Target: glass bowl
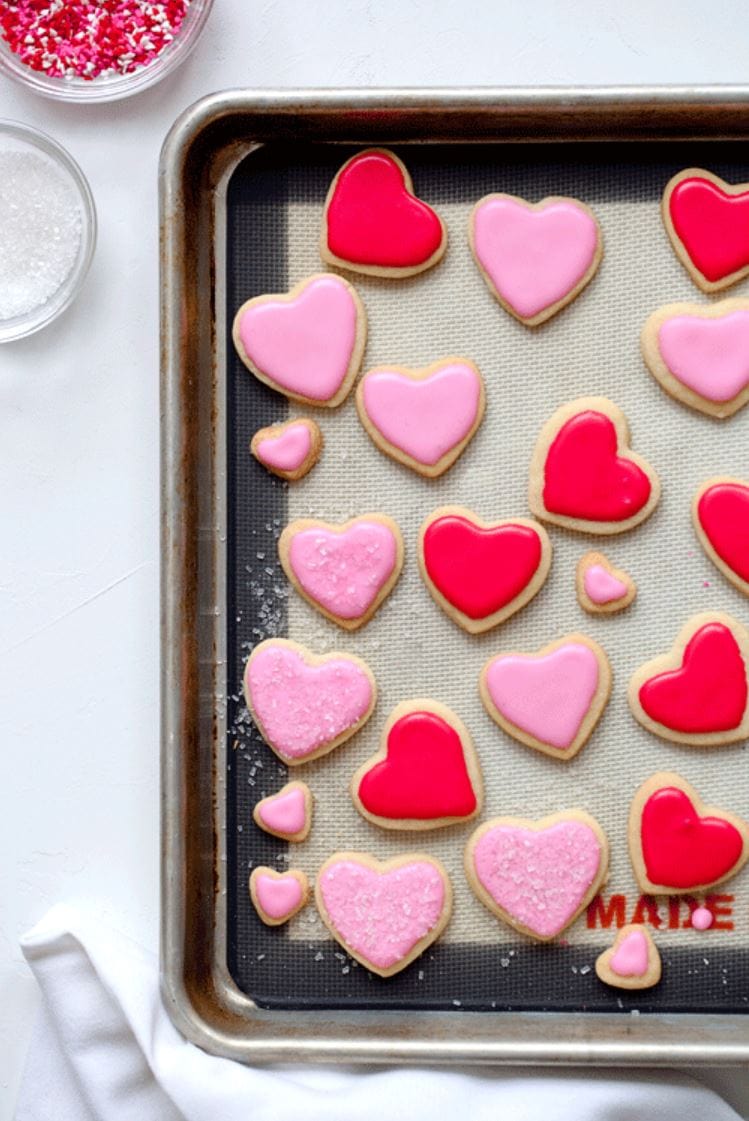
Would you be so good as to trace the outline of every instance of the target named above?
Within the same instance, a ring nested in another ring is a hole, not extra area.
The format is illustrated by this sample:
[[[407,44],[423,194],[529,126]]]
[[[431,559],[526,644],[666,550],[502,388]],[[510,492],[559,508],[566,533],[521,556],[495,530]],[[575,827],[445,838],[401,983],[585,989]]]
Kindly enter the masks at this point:
[[[114,101],[148,89],[174,70],[190,53],[197,43],[213,6],[213,0],[192,0],[173,42],[151,62],[128,74],[112,76],[103,76],[91,79],[51,77],[33,69],[14,53],[4,38],[0,34],[0,73],[5,73],[27,87],[45,96],[62,101],[88,103]]]
[[[69,187],[79,206],[81,223],[80,240],[75,258],[68,272],[54,293],[44,302],[21,314],[5,319],[0,318],[0,343],[22,338],[39,330],[57,318],[70,304],[81,289],[93,256],[96,239],[96,213],[92,194],[86,178],[70,155],[55,141],[40,131],[19,123],[0,119],[0,160],[5,152],[34,152],[57,170]]]

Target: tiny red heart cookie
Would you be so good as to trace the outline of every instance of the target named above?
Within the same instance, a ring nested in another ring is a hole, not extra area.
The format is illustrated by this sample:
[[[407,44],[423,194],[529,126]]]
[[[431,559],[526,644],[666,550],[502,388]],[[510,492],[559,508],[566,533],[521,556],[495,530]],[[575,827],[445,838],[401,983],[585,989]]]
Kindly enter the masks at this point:
[[[699,288],[706,292],[714,292],[729,287],[749,274],[749,184],[731,185],[712,173],[703,169],[690,168],[678,173],[667,183],[662,202],[662,214],[665,227],[677,255]]]
[[[703,484],[696,494],[692,508],[693,523],[701,544],[712,561],[729,580],[745,595],[749,595],[749,483],[733,477],[713,477]]]
[[[547,578],[551,562],[552,546],[545,528],[527,518],[507,519],[488,524],[463,506],[445,506],[434,511],[422,525],[419,537],[419,565],[425,584],[438,605],[457,623],[470,633],[481,633],[499,624],[526,605],[538,592]]]
[[[730,616],[720,613],[708,613],[692,617],[681,630],[671,651],[641,666],[632,677],[629,687],[629,701],[635,718],[647,729],[667,740],[692,746],[716,746],[741,740],[749,736],[749,691],[747,677],[749,658],[749,632]]]
[[[383,149],[370,149],[357,154],[346,162],[334,178],[327,196],[321,236],[321,256],[327,263],[365,274],[398,277],[413,275],[435,265],[445,253],[447,236],[443,222],[433,209],[414,195],[411,177],[402,161],[391,152]]]
[[[749,857],[749,828],[743,820],[724,810],[704,805],[695,789],[678,775],[660,771],[644,782],[636,793],[631,806],[629,821],[630,856],[637,881],[643,892],[653,894],[674,894],[699,891],[722,882],[738,872]]]
[[[352,798],[359,812],[369,820],[385,828],[418,830],[443,826],[470,819],[482,811],[483,787],[479,763],[469,732],[463,723],[450,709],[436,701],[416,699],[400,703],[392,712],[383,731],[380,750],[353,775],[351,787]]]
[[[660,485],[656,473],[647,461],[629,448],[629,432],[625,416],[615,404],[603,397],[581,398],[559,408],[541,429],[530,467],[529,500],[532,512],[543,520],[575,530],[597,534],[616,534],[632,528],[647,518],[654,510],[660,496]]]

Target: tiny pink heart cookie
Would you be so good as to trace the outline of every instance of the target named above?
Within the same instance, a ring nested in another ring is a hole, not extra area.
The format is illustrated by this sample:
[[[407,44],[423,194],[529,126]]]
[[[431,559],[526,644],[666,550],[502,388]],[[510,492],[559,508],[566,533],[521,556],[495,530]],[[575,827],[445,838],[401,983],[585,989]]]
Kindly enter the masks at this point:
[[[288,640],[275,638],[262,642],[253,651],[245,668],[244,689],[248,708],[266,743],[289,766],[298,765],[326,754],[353,736],[368,720],[375,706],[377,693],[375,680],[367,664],[351,654],[332,653],[317,657],[303,646]]]
[[[354,518],[339,526],[315,519],[299,519],[289,524],[282,533],[279,542],[279,557],[287,577],[302,596],[321,613],[345,629],[354,630],[364,625],[375,613],[396,584],[403,566],[403,543],[399,527],[391,518],[381,514],[371,514]]]
[[[340,852],[331,857],[322,867],[317,876],[315,892],[317,907],[324,922],[333,936],[350,955],[371,971],[385,978],[401,971],[439,937],[449,921],[452,905],[452,887],[448,876],[440,862],[422,854],[406,854],[380,863],[364,853]]]
[[[541,941],[550,940],[569,927],[597,893],[607,876],[609,856],[608,841],[601,827],[592,817],[579,809],[552,815],[537,822],[516,818],[495,818],[481,825],[469,840],[465,854],[465,867],[468,880],[481,902],[498,917],[519,931]]]
[[[650,933],[644,926],[630,924],[621,928],[617,934],[613,945],[598,957],[595,966],[597,976],[604,983],[617,988],[635,990],[650,988],[659,982],[662,968],[660,955]]]
[[[706,305],[679,303],[663,306],[650,316],[642,330],[641,344],[644,360],[652,374],[666,392],[677,400],[700,412],[719,418],[730,417],[749,402],[749,298],[733,298]]]
[[[259,429],[251,439],[250,449],[255,458],[272,473],[288,481],[296,481],[308,474],[319,458],[323,447],[323,436],[316,422],[306,417]]]
[[[262,295],[249,300],[237,312],[233,326],[233,338],[239,357],[258,379],[293,400],[310,405],[337,407],[348,394],[361,363],[366,339],[366,316],[363,305],[355,289],[343,278],[330,274],[316,274],[297,285],[287,294]]]
[[[637,590],[635,582],[624,570],[614,567],[605,555],[598,552],[592,551],[585,554],[578,563],[576,571],[576,589],[578,601],[583,609],[592,615],[611,615],[624,610],[635,600]]]
[[[573,300],[592,279],[602,259],[602,239],[599,224],[593,212],[578,200],[562,197],[549,197],[534,205],[508,194],[496,193],[482,198],[475,206],[470,219],[469,238],[473,255],[488,286],[501,305],[517,319],[528,326],[535,326],[544,322]]]
[[[357,388],[356,399],[360,420],[376,445],[386,454],[426,477],[438,477],[448,470],[464,451],[481,423],[485,408],[485,392],[480,372],[473,362],[465,358],[449,357],[422,369],[413,369],[401,366],[379,367],[366,373]]]
[[[300,842],[306,839],[311,828],[312,796],[310,789],[304,782],[294,781],[285,785],[280,791],[263,799],[254,806],[253,817],[256,824],[266,832],[290,842]]]
[[[266,866],[257,866],[251,873],[249,884],[251,899],[260,918],[266,925],[275,926],[285,923],[305,906],[309,898],[309,884],[305,873],[300,870],[292,869],[280,873]]]
[[[581,634],[571,634],[543,648],[536,654],[508,653],[495,656],[486,663],[480,677],[480,694],[488,713],[501,728],[520,742],[555,758],[569,760],[577,753],[591,735],[608,701],[611,685],[611,670],[607,656],[598,644]]]

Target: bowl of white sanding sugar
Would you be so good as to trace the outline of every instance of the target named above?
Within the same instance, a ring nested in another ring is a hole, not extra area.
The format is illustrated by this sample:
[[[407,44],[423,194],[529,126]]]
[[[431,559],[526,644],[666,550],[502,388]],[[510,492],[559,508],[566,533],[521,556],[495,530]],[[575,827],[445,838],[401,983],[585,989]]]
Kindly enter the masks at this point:
[[[53,321],[67,308],[80,290],[92,259],[96,235],[95,207],[88,183],[77,164],[61,146],[43,133],[16,122],[0,120],[0,343],[30,335]]]

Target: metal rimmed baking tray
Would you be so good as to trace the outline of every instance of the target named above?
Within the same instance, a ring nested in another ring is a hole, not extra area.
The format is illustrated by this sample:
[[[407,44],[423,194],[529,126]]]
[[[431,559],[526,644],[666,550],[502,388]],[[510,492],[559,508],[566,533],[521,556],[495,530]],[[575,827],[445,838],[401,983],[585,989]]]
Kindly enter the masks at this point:
[[[286,490],[251,473],[246,446],[251,430],[281,415],[278,400],[238,372],[227,342],[227,323],[239,299],[288,286],[290,230],[307,220],[292,209],[314,200],[352,145],[385,144],[399,148],[436,200],[463,206],[468,196],[453,185],[462,165],[470,171],[475,198],[496,179],[497,166],[522,168],[515,193],[540,189],[539,169],[550,166],[569,194],[587,167],[616,199],[647,201],[668,167],[705,163],[746,180],[749,90],[653,90],[463,91],[222,94],[206,99],[183,115],[170,135],[162,157],[163,583],[163,841],[162,977],[165,1000],[176,1023],[187,1036],[210,1051],[245,1060],[629,1063],[740,1062],[749,1058],[749,1022],[739,1009],[749,996],[747,952],[725,949],[716,975],[692,968],[698,951],[674,952],[673,977],[690,986],[690,999],[608,1005],[588,980],[591,946],[563,946],[565,981],[556,993],[545,991],[552,973],[536,972],[519,948],[512,987],[494,992],[500,946],[476,940],[467,959],[463,943],[438,947],[425,965],[423,990],[413,980],[362,994],[368,983],[311,934],[284,942],[262,943],[241,889],[250,862],[269,862],[262,839],[247,840],[260,746],[242,717],[237,674],[248,645],[265,633],[287,633],[288,600],[276,592],[275,539],[286,510]],[[262,775],[263,793],[282,781],[277,769]],[[643,167],[654,173],[643,195]]]

